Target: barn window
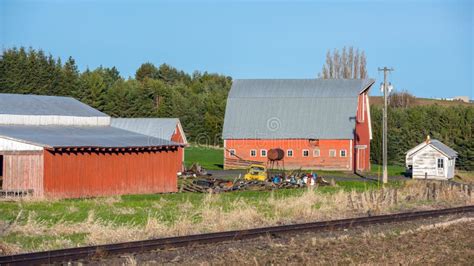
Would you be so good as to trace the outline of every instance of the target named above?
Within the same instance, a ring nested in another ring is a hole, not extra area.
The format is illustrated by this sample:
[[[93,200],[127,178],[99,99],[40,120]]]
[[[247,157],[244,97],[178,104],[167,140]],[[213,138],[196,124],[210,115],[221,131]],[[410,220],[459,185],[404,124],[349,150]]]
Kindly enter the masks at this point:
[[[303,150],[302,153],[303,157],[308,157],[309,155],[309,150]]]
[[[229,152],[230,157],[231,156],[235,156],[235,149],[230,149]]]
[[[437,160],[437,164],[438,168],[443,169],[444,167],[444,159],[440,158]]]
[[[250,150],[250,156],[252,157],[256,157],[257,153],[257,151],[255,149],[251,149],[253,150]]]
[[[293,157],[293,150],[289,149],[288,151],[287,149],[287,157]]]
[[[346,150],[340,150],[340,157],[346,157]]]
[[[320,155],[320,149],[314,149],[313,152],[313,157],[319,157]]]
[[[261,157],[266,157],[267,155],[267,150],[263,149],[260,150]]]
[[[329,157],[336,157],[336,150],[334,149],[330,149],[329,152]]]

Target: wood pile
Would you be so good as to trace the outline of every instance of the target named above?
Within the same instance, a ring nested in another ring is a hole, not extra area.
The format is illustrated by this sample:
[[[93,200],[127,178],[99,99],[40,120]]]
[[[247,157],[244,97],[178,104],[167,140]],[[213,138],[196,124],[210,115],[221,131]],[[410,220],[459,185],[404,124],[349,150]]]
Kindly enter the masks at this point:
[[[252,164],[262,164],[262,162],[258,161],[245,160],[237,158],[230,158],[225,160],[226,167],[235,168],[247,168]]]
[[[227,180],[221,179],[215,179],[210,178],[206,179],[184,179],[180,180],[179,192],[186,192],[209,193],[218,193],[236,191],[269,191],[277,189],[281,189],[300,188],[307,187],[306,184],[300,184],[288,182],[284,181],[279,183],[267,182],[238,180],[234,181]]]

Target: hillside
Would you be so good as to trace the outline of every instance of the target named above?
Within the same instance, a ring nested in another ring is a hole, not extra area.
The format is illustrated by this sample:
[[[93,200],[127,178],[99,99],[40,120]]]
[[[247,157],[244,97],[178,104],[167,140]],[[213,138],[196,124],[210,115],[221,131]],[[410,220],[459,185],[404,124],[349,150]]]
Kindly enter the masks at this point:
[[[442,106],[460,106],[458,105],[465,106],[474,106],[474,104],[470,103],[467,103],[459,101],[452,101],[440,100],[424,98],[416,98],[412,105],[413,106],[423,106],[432,105],[436,104]],[[381,106],[383,105],[383,97],[381,96],[371,96],[370,99],[370,103],[374,105]]]

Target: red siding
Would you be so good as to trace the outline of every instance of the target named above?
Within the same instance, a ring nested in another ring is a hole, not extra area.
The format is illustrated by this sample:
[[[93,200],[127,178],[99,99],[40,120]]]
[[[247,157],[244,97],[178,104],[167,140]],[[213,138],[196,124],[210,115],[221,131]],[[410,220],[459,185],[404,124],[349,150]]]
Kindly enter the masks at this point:
[[[177,124],[174,132],[171,138],[172,141],[175,142],[180,143],[184,143],[184,137],[182,136],[178,125]]]
[[[183,144],[185,144],[184,141],[184,136],[181,135],[181,132],[178,125],[176,125],[175,131],[171,138],[171,141]],[[177,162],[177,169],[179,169],[179,171],[183,171],[184,169],[184,149],[185,148],[181,147],[179,148],[178,149],[178,157],[182,159],[178,161]]]
[[[369,123],[370,119],[370,115],[368,103],[367,98],[367,93],[362,93],[364,94],[359,95],[358,108],[357,114],[355,135],[354,158],[354,164],[357,170],[364,171],[370,170],[370,125]]]
[[[177,192],[177,161],[180,161],[179,153],[176,149],[171,151],[135,152],[118,153],[114,152],[68,153],[55,153],[45,150],[44,157],[44,192],[46,197],[55,198],[71,198],[97,196],[105,196],[125,194],[140,194],[166,192]]]
[[[292,169],[298,168],[311,169],[352,170],[352,165],[351,140],[320,140],[315,142],[304,139],[270,140],[225,140],[226,150],[235,149],[236,155],[246,160],[258,161],[267,163],[267,158],[261,156],[261,149],[268,150],[274,148],[282,148],[285,152],[285,156],[284,160],[285,168]],[[227,159],[236,157],[231,156],[228,151],[225,151],[224,162],[225,169],[231,167]],[[257,157],[250,156],[250,152],[253,148],[257,150]],[[332,148],[336,151],[336,157],[330,157],[329,153]],[[293,157],[288,157],[286,151],[290,149],[293,150]],[[315,149],[319,149],[320,153],[319,157],[315,157],[313,153]],[[346,150],[346,157],[340,157],[340,150]],[[303,150],[308,150],[309,154],[308,157],[303,157]]]
[[[33,196],[38,197],[43,197],[43,154],[42,153],[32,153],[3,155],[3,172],[4,172],[2,189],[7,190],[33,190]]]

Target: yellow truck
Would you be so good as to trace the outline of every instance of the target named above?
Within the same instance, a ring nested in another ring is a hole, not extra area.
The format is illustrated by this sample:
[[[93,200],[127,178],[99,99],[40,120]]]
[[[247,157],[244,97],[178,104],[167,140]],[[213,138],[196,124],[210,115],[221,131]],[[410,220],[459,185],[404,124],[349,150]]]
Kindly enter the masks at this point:
[[[254,180],[257,181],[263,181],[267,180],[267,174],[265,166],[257,164],[252,164],[248,169],[247,173],[244,175],[244,179],[250,181]]]

